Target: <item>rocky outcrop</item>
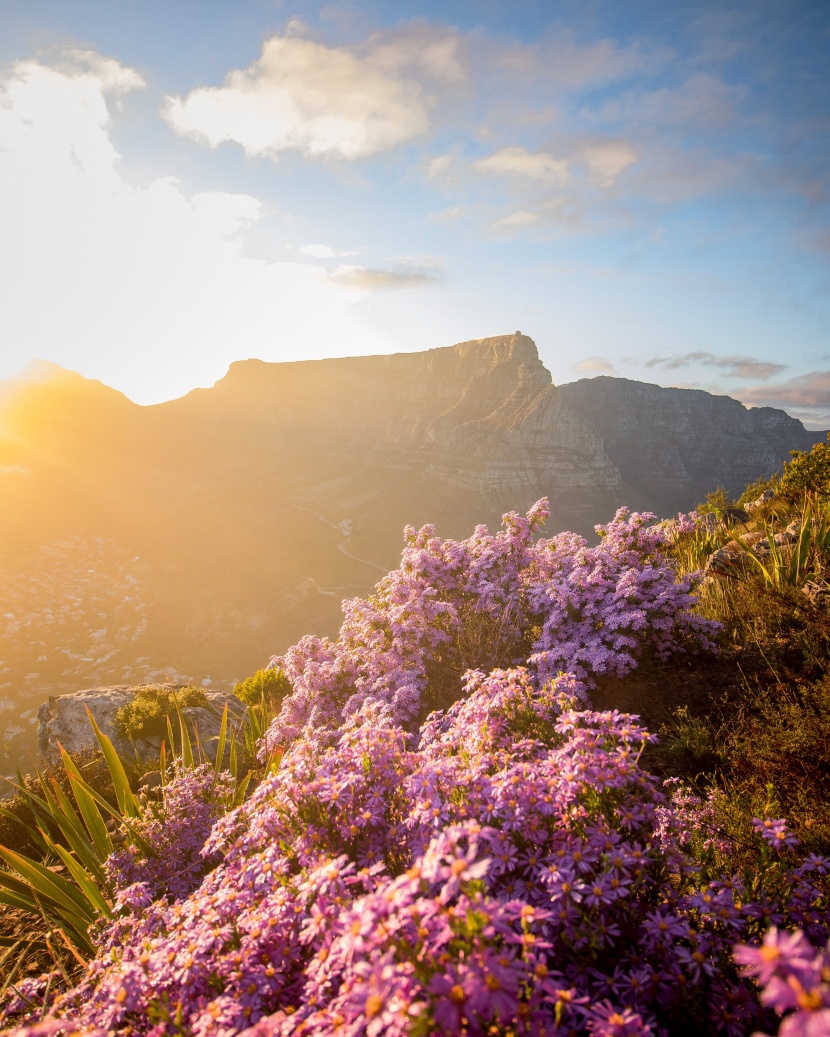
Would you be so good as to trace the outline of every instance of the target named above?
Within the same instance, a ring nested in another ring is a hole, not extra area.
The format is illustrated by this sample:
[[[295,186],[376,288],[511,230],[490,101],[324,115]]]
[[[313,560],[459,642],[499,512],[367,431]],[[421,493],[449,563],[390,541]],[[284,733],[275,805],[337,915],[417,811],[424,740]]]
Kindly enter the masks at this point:
[[[674,389],[623,379],[602,376],[560,386],[555,391],[600,438],[606,455],[618,469],[621,480],[642,493],[657,511],[687,510],[720,484],[731,496],[739,496],[749,481],[778,471],[792,450],[809,450],[813,444],[824,439],[824,433],[806,431],[802,423],[778,409],[766,407],[748,409],[734,399],[697,390]]]
[[[123,685],[82,690],[71,694],[50,698],[37,709],[39,749],[44,756],[51,757],[57,754],[59,745],[71,753],[90,747],[96,747],[98,743],[89,719],[90,712],[102,732],[110,738],[121,756],[129,760],[137,754],[141,759],[151,759],[159,754],[161,739],[145,739],[132,743],[120,736],[114,725],[115,716],[118,709],[133,700],[139,688]],[[207,691],[208,707],[184,707],[182,711],[192,737],[198,740],[208,757],[215,758],[215,740],[218,736],[224,707],[228,705],[229,719],[240,724],[246,713],[246,707],[235,695]]]

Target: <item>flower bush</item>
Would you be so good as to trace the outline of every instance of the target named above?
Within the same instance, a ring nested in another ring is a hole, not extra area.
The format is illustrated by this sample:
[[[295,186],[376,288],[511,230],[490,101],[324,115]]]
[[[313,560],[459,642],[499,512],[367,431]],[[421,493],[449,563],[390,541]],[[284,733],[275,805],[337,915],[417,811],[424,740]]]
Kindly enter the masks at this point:
[[[537,686],[565,670],[590,683],[601,674],[631,672],[643,652],[651,650],[663,658],[678,650],[711,648],[717,625],[693,612],[692,576],[679,578],[675,562],[665,553],[666,533],[648,526],[656,516],[620,509],[611,523],[596,527],[601,539],[595,547],[571,532],[533,541],[548,515],[548,501],[542,499],[525,516],[506,514],[501,532],[492,534],[482,525],[465,541],[438,538],[433,526],[406,529],[401,565],[378,583],[373,597],[343,602],[345,618],[337,641],[308,635],[271,664],[281,670],[294,688],[267,734],[268,748],[286,745],[299,735],[323,738],[370,699],[388,705],[399,724],[416,726],[432,708],[447,706],[457,698],[460,680],[467,670],[527,665]]]
[[[778,1012],[803,1008],[790,976],[801,983],[814,1024],[826,994],[825,960],[806,947],[828,938],[827,876],[830,860],[803,858],[781,817],[758,817],[746,834],[757,866],[733,870],[739,847],[718,828],[715,804],[646,772],[640,755],[653,738],[633,715],[589,709],[590,682],[601,673],[631,671],[644,651],[667,652],[710,645],[713,628],[695,617],[689,580],[679,581],[648,518],[620,511],[593,548],[572,534],[532,542],[546,509],[540,504],[525,518],[508,515],[503,532],[491,536],[482,526],[464,543],[439,540],[430,529],[409,533],[401,567],[381,582],[373,599],[349,602],[338,642],[306,638],[279,660],[295,689],[268,735],[285,753],[244,804],[213,821],[205,776],[191,775],[170,800],[187,835],[179,852],[172,831],[154,830],[160,855],[111,858],[109,865],[120,891],[118,916],[98,926],[98,953],[76,986],[63,990],[45,1022],[16,998],[17,1020],[68,1031],[148,1036],[345,1037],[477,1035],[746,1035],[776,1026]],[[770,973],[770,926],[803,932],[789,965]],[[454,679],[456,692],[446,708],[420,717],[436,689],[448,696]],[[788,1001],[770,982],[777,976],[793,992]]]

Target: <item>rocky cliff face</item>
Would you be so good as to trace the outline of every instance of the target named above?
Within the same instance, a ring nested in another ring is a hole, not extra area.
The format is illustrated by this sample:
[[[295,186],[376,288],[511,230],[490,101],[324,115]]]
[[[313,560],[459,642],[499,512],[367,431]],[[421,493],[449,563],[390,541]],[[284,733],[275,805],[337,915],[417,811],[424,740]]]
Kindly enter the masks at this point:
[[[563,490],[616,486],[619,477],[613,465],[603,453],[600,439],[577,413],[566,408],[551,392],[551,376],[541,363],[533,340],[519,334],[472,341],[419,353],[274,365],[255,361],[237,362],[212,390],[198,390],[182,400],[163,405],[169,418],[185,413],[219,421],[236,436],[246,436],[260,445],[270,442],[276,452],[288,446],[313,471],[323,471],[328,463],[369,464],[409,470],[477,492],[499,494],[531,490],[542,483]]]
[[[588,534],[622,503],[668,515],[693,504],[721,482],[733,492],[820,438],[779,410],[747,410],[734,400],[607,377],[554,387],[531,339],[519,333],[416,353],[281,364],[237,362],[215,386],[155,407],[139,407],[107,387],[47,365],[0,387],[0,563],[5,595],[0,622],[0,718],[0,743],[32,728],[31,706],[54,694],[86,687],[213,678],[214,686],[245,676],[307,632],[335,633],[342,599],[364,593],[399,560],[403,525],[433,522],[442,536],[466,536],[479,521],[497,525],[504,510],[524,510],[542,495],[552,500],[551,532],[570,528]]]
[[[779,470],[792,450],[807,450],[825,434],[806,431],[799,421],[774,408],[746,408],[736,400],[696,390],[673,389],[619,378],[599,377],[557,387],[555,391],[566,408],[576,413],[601,439],[604,453],[619,471],[620,479],[645,497],[655,511],[666,513],[689,509],[717,485],[722,485],[732,494],[738,496],[748,482]]]

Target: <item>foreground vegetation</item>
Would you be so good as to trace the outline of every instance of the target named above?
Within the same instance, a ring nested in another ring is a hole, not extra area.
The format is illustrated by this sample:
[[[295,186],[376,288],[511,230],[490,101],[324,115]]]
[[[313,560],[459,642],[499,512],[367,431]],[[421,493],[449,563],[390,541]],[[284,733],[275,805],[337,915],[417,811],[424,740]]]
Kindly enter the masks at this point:
[[[139,787],[101,732],[98,771],[65,756],[53,772],[20,784],[17,805],[4,819],[0,899],[14,918],[27,913],[36,975],[21,972],[21,939],[7,935],[3,996],[6,1023],[30,1028],[46,1018],[50,1032],[228,1035],[533,1034],[666,1035],[830,1032],[828,905],[830,858],[830,615],[826,607],[830,558],[830,509],[825,446],[795,458],[780,481],[750,488],[744,504],[771,488],[769,498],[743,517],[723,492],[714,493],[701,511],[661,530],[647,517],[620,511],[593,547],[571,533],[539,540],[546,501],[492,533],[480,526],[466,542],[441,540],[430,527],[408,531],[401,565],[366,598],[344,603],[345,622],[337,641],[307,637],[237,690],[249,704],[248,723],[236,733],[224,722],[211,764],[200,760],[175,700],[176,723],[162,710],[174,759],[160,759],[158,786]],[[644,712],[661,733],[656,739],[636,716],[596,707],[638,683],[659,689]],[[254,770],[239,766],[247,747],[260,753]]]

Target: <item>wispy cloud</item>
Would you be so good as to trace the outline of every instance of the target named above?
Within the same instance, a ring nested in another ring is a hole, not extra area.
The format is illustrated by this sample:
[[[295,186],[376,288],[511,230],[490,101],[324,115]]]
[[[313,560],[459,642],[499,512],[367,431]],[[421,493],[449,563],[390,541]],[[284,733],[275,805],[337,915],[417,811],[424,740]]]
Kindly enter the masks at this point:
[[[748,386],[735,391],[740,393],[742,399],[765,405],[774,406],[823,407],[830,408],[830,370],[811,372],[778,384],[758,386]]]
[[[572,370],[577,373],[592,374],[596,375],[601,374],[616,374],[616,368],[605,358],[601,356],[590,356],[572,365]]]
[[[645,368],[661,367],[667,370],[675,370],[693,365],[724,369],[728,377],[739,378],[753,378],[766,381],[785,370],[787,365],[762,360],[742,355],[718,356],[708,351],[692,351],[684,354],[665,357],[653,357],[645,362]]]
[[[402,269],[388,270],[363,268],[358,266],[340,265],[330,273],[331,280],[346,287],[362,291],[376,291],[403,290],[423,288],[435,282],[438,278],[434,272],[422,270],[418,271]]]
[[[532,153],[522,147],[508,147],[495,152],[488,156],[473,163],[474,168],[482,172],[494,174],[508,179],[545,184],[561,184],[568,180],[569,173],[567,161],[555,158],[550,154],[542,152]]]

